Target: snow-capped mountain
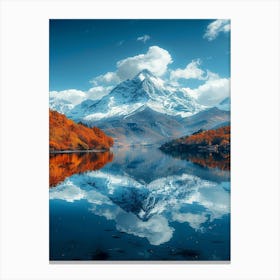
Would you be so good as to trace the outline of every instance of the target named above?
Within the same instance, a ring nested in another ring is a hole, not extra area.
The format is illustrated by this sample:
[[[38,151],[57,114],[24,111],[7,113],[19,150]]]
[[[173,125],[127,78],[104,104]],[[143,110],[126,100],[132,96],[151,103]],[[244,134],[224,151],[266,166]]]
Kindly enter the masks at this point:
[[[65,114],[66,114],[75,107],[75,105],[68,101],[63,99],[57,99],[50,97],[49,101],[49,105],[50,109],[51,109],[60,113]]]
[[[157,112],[173,116],[177,116],[186,117],[197,113],[205,108],[204,106],[200,105],[189,95],[185,92],[171,86],[166,86],[162,80],[154,75],[148,70],[143,70],[132,79],[124,81],[118,85],[107,95],[97,102],[87,100],[78,105],[66,114],[67,116],[77,121],[88,123],[104,119],[130,115],[140,108],[147,107]]]
[[[67,112],[66,113],[67,117],[72,119],[75,121],[80,121],[82,118],[82,116],[85,116],[89,114],[94,107],[94,105],[100,100],[94,100],[88,99],[75,106],[73,106],[73,108]]]
[[[56,100],[50,99],[50,108],[60,112],[76,122],[81,122],[90,126],[96,126],[115,139],[115,145],[148,144],[161,144],[168,140],[190,134],[200,129],[209,129],[213,127],[229,121],[229,113],[222,109],[214,108],[208,108],[197,103],[195,99],[185,91],[167,84],[147,70],[143,70],[132,79],[124,81],[115,87],[109,94],[98,100],[94,100],[88,99],[80,103],[75,106],[67,101],[56,103]],[[226,99],[220,107],[225,108],[227,101]]]

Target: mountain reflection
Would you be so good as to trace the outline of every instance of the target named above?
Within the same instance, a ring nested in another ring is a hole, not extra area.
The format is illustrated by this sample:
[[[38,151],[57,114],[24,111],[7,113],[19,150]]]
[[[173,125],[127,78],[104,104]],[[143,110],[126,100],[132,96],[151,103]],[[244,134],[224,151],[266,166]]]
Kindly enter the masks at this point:
[[[89,210],[98,216],[104,217],[108,220],[114,221],[118,231],[123,232],[147,239],[151,245],[159,245],[168,242],[172,237],[175,229],[174,222],[181,223],[186,223],[195,231],[207,232],[208,228],[208,224],[212,222],[216,219],[219,219],[230,212],[229,197],[229,182],[217,183],[204,180],[196,176],[185,174],[164,177],[153,181],[147,184],[134,179],[127,174],[120,171],[107,170],[106,172],[98,171],[81,174],[70,177],[57,187],[50,190],[50,199],[57,199],[64,200],[70,203],[81,200],[85,200],[90,204]]]
[[[179,175],[186,173],[194,175],[206,180],[217,182],[229,181],[230,174],[229,167],[230,159],[225,157],[217,158],[217,154],[209,157],[201,155],[191,154],[187,155],[181,154],[169,154],[165,153],[156,147],[134,147],[133,150],[129,149],[114,149],[114,160],[109,168],[112,170],[121,170],[133,178],[141,182],[149,183],[157,179],[174,175]],[[214,167],[212,168],[204,168],[206,167]]]
[[[50,154],[49,169],[49,186],[54,187],[58,184],[62,182],[67,178],[77,173],[82,173],[88,171],[92,171],[100,169],[113,160],[113,154],[110,152],[95,153],[91,152],[89,153],[72,153],[54,154]]]

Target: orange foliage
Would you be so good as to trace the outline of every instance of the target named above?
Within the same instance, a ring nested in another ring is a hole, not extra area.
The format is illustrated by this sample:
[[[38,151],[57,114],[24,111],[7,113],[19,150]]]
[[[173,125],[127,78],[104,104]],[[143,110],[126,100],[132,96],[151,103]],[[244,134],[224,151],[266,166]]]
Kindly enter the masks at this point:
[[[113,154],[109,152],[98,153],[94,153],[72,153],[54,154],[50,154],[49,169],[49,183],[50,187],[54,187],[59,183],[63,181],[68,177],[74,174],[97,170],[101,168],[113,160]]]
[[[85,126],[81,124],[78,124],[71,120],[67,118],[62,114],[55,111],[49,110],[49,124],[50,128],[49,143],[50,151],[63,150],[87,150],[91,149],[104,150],[108,150],[113,144],[113,139],[105,134],[103,131],[96,127],[90,128]]]
[[[175,157],[180,157],[178,158],[189,160],[200,165],[204,167],[214,168],[218,168],[224,170],[230,170],[230,126],[221,127],[221,128],[204,131],[199,131],[191,135],[180,138],[172,141],[161,146],[160,149],[170,154]]]
[[[216,129],[204,131],[182,138],[179,139],[181,143],[189,145],[220,145],[224,146],[229,145],[230,141],[230,126],[227,126]]]

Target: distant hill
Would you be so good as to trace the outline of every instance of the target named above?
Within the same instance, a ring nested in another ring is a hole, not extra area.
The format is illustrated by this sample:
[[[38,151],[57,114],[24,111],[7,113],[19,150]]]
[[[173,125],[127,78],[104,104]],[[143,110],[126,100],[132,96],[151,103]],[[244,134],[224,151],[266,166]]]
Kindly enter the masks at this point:
[[[224,124],[223,126],[229,125],[230,121],[230,112],[221,110],[215,107],[213,107],[202,111],[192,116],[188,117],[184,119],[184,125],[185,125],[187,129],[187,133],[185,134],[191,134],[199,130],[200,129],[207,130],[216,128],[221,127],[222,124]]]
[[[108,150],[113,144],[113,139],[105,134],[103,131],[96,127],[90,128],[82,124],[78,124],[59,113],[55,111],[49,110],[49,125],[50,129],[49,134],[49,145],[50,151],[76,150],[88,150],[92,149],[101,150]]]
[[[162,143],[167,142],[167,139],[172,139],[177,138],[184,135],[184,126],[178,121],[176,117],[165,114],[160,113],[153,110],[148,107],[144,106],[140,108],[133,114],[126,117],[120,117],[113,119],[109,119],[105,121],[96,122],[99,127],[115,139],[115,145],[141,144]]]
[[[178,138],[184,135],[188,135],[203,128],[204,130],[211,129],[215,126],[215,128],[229,124],[230,116],[229,112],[223,111],[216,108],[212,108],[202,111],[197,114],[190,117],[183,118],[179,116],[173,116],[156,112],[147,106],[143,106],[130,115],[123,117],[108,118],[107,120],[95,121],[95,125],[102,129],[107,134],[114,138],[116,145],[126,145],[149,144],[162,144],[173,139]]]

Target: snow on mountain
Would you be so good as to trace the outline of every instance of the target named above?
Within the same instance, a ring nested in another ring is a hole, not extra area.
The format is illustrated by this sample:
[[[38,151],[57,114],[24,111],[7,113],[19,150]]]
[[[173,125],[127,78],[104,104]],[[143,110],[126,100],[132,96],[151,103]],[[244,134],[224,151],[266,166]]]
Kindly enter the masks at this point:
[[[171,86],[165,86],[164,81],[157,77],[147,70],[143,70],[132,79],[124,81],[118,85],[107,95],[97,102],[86,101],[71,110],[67,114],[68,117],[77,121],[88,122],[129,115],[144,105],[155,111],[168,115],[186,117],[194,114],[204,109],[205,107],[197,103],[190,95]]]
[[[65,114],[70,111],[73,107],[77,105],[83,101],[87,99],[87,95],[84,91],[73,89],[67,89],[69,90],[55,91],[50,91],[49,94],[49,103],[50,109],[57,111],[60,113]]]
[[[50,109],[51,109],[60,113],[65,114],[66,114],[75,107],[75,105],[69,101],[61,99],[58,99],[50,97],[49,101],[49,105]]]
[[[82,117],[82,116],[86,116],[86,115],[90,114],[91,111],[95,103],[96,103],[99,101],[88,99],[73,107],[72,110],[68,111],[67,113],[67,117],[72,119],[75,121],[80,121]]]

